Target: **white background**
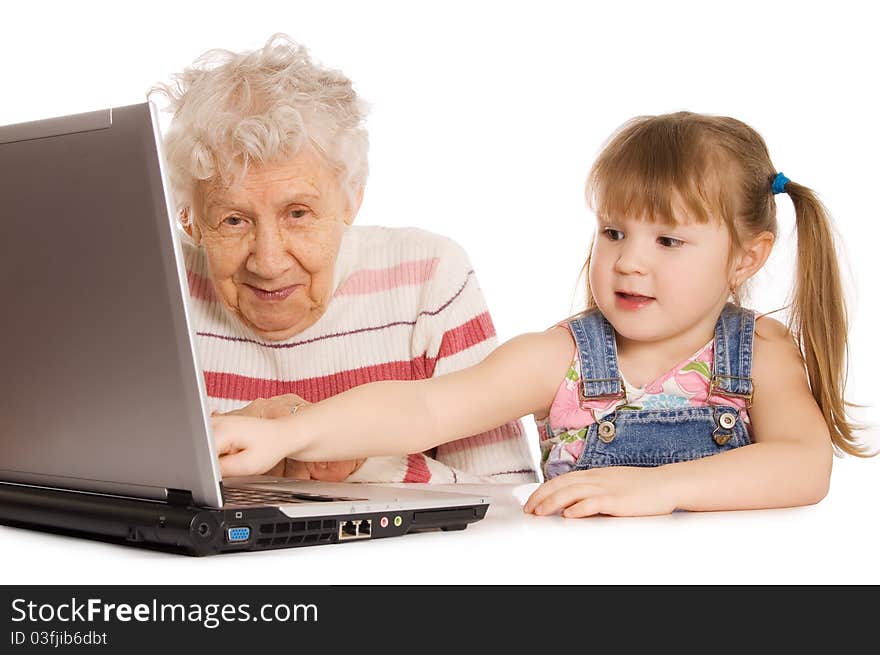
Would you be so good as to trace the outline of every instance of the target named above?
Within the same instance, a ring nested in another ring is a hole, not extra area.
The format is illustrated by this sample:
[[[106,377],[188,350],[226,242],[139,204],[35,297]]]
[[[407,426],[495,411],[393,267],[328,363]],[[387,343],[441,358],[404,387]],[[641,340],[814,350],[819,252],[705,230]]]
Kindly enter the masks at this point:
[[[849,398],[866,406],[855,417],[877,425],[880,358],[875,332],[880,306],[875,289],[880,232],[876,195],[878,168],[877,32],[880,22],[862,3],[756,2],[573,3],[569,2],[333,2],[80,2],[5,6],[0,29],[0,125],[142,101],[147,90],[211,48],[241,49],[260,47],[273,32],[284,32],[307,45],[318,62],[344,71],[370,105],[371,173],[359,223],[394,226],[413,225],[453,237],[469,251],[502,341],[524,331],[542,330],[578,308],[583,291],[577,280],[592,236],[592,219],[583,205],[583,183],[590,164],[610,132],[631,116],[685,109],[740,117],[764,135],[776,166],[791,178],[816,190],[834,215],[843,245],[852,321]],[[792,274],[793,214],[788,198],[780,195],[780,245],[756,283],[751,305],[762,312],[784,305]],[[866,502],[852,517],[880,537],[877,508]],[[880,474],[880,460],[847,461],[838,470]],[[32,582],[46,582],[35,565]]]

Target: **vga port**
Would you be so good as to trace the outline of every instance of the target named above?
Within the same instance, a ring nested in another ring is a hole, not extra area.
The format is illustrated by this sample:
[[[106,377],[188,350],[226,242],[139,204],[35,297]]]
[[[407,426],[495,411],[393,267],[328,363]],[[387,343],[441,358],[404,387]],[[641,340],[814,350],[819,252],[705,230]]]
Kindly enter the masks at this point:
[[[227,542],[232,543],[240,543],[248,541],[250,537],[250,528],[246,526],[241,526],[237,527],[227,528],[226,535]]]

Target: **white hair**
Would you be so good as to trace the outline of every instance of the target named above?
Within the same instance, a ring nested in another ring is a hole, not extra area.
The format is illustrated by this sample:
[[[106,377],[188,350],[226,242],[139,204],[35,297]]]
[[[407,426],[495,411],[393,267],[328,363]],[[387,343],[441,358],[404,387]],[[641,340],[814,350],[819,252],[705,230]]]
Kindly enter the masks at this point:
[[[340,181],[350,198],[364,187],[368,172],[368,137],[364,124],[367,108],[354,91],[350,80],[339,71],[325,68],[312,62],[306,49],[283,34],[274,34],[261,49],[239,53],[217,49],[206,52],[180,73],[173,76],[170,84],[156,84],[148,94],[160,93],[167,97],[170,111],[174,114],[163,144],[171,182],[180,210],[191,208],[198,181],[218,181],[226,185],[239,181],[250,165],[277,162],[294,155],[306,144],[312,145],[338,172]]]

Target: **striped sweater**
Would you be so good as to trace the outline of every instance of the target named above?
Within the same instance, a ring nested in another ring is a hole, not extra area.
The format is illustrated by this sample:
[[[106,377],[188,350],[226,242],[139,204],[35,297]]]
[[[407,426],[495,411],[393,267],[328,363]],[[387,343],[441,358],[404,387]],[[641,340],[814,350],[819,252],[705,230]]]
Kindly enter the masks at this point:
[[[334,271],[333,294],[325,313],[313,326],[285,341],[271,342],[262,340],[223,306],[215,296],[209,277],[205,252],[183,236],[184,259],[187,272],[198,355],[204,373],[210,410],[224,412],[241,407],[256,399],[294,393],[313,403],[361,384],[382,380],[418,380],[458,370],[479,362],[497,346],[493,322],[465,251],[453,241],[418,229],[351,226],[343,238]],[[370,458],[348,480],[368,482],[533,482],[538,480],[525,432],[518,420],[484,433],[444,444],[429,453]]]

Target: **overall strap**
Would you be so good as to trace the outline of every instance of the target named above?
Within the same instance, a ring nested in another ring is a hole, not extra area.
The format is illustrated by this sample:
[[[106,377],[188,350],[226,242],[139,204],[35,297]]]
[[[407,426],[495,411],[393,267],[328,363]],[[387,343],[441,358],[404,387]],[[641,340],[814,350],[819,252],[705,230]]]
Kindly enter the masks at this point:
[[[579,352],[582,385],[579,391],[582,400],[593,398],[625,398],[625,388],[618,367],[615,334],[611,325],[597,309],[592,309],[581,315],[572,319],[568,323]]]
[[[728,303],[724,308],[716,324],[714,346],[714,362],[707,402],[714,396],[742,397],[746,399],[747,406],[751,405],[753,393],[753,386],[751,377],[754,335],[755,315],[753,311]]]

